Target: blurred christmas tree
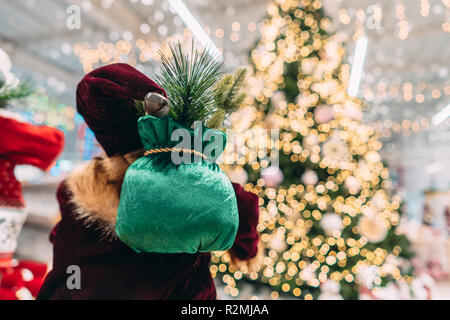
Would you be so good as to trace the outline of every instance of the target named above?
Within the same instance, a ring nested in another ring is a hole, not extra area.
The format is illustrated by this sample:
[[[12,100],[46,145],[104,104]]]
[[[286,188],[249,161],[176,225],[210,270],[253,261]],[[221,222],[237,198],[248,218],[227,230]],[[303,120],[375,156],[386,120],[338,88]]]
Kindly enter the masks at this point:
[[[250,128],[279,129],[279,139],[274,145],[280,150],[279,167],[264,161],[249,163],[233,171],[249,176],[245,188],[258,194],[261,199],[261,222],[259,228],[265,252],[263,261],[253,271],[245,265],[238,267],[229,263],[231,259],[227,253],[218,253],[213,256],[212,273],[226,283],[225,291],[235,296],[239,294],[239,279],[269,284],[273,288],[272,299],[283,293],[306,299],[322,298],[336,293],[346,299],[357,299],[362,288],[383,286],[392,281],[407,283],[411,280],[411,269],[406,261],[411,256],[408,239],[395,231],[400,221],[400,199],[390,194],[389,171],[384,166],[377,151],[382,147],[373,128],[362,123],[363,101],[348,96],[346,92],[350,68],[344,61],[343,35],[329,33],[331,22],[324,14],[320,0],[276,0],[269,4],[266,17],[262,22],[262,35],[251,55],[253,73],[248,80],[250,98],[246,101],[253,109],[246,108],[235,118],[238,122],[252,117]]]

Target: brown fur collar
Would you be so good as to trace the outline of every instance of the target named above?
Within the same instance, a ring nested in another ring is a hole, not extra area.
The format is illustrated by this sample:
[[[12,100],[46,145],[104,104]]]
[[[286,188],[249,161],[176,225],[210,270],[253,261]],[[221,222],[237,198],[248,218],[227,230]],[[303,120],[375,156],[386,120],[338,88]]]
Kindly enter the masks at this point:
[[[143,150],[139,150],[122,156],[104,157],[97,157],[93,159],[84,167],[73,172],[68,178],[66,183],[68,188],[72,194],[72,202],[76,207],[75,213],[79,219],[83,221],[86,225],[93,225],[98,226],[104,236],[108,238],[115,238],[115,227],[120,195],[121,190],[126,171],[131,164],[143,155]]]

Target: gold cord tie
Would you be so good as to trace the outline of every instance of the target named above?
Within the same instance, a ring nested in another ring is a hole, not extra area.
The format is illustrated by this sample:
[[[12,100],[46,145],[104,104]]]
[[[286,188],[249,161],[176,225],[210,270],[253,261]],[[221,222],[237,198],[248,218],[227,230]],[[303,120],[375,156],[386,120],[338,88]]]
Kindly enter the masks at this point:
[[[175,152],[179,152],[190,153],[201,157],[205,159],[206,161],[207,157],[205,155],[197,151],[193,150],[180,148],[173,147],[171,148],[163,148],[147,150],[144,154],[144,156],[150,155],[151,154],[164,153]]]

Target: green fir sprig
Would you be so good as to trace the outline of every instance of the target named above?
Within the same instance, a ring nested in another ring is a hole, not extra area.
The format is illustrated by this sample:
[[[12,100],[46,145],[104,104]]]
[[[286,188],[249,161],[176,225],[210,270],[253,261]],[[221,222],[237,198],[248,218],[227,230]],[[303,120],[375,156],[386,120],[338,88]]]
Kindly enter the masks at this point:
[[[19,99],[27,97],[31,95],[34,91],[28,81],[19,82],[21,83],[14,87],[7,85],[4,80],[0,80],[0,108],[5,108],[11,100]]]
[[[180,43],[177,44],[169,43],[169,48],[173,58],[169,58],[160,51],[162,66],[160,74],[157,78],[158,83],[167,91],[169,103],[171,107],[170,114],[175,120],[187,126],[192,126],[195,121],[200,121],[204,122],[215,110],[213,86],[216,84],[223,72],[224,65],[219,57],[210,55],[207,49],[200,52],[194,49],[194,43],[192,43],[192,50],[190,55],[184,54]]]
[[[245,84],[245,79],[247,71],[245,68],[240,68],[234,75],[230,74],[225,75],[215,86],[213,89],[214,97],[214,102],[216,109],[209,119],[207,125],[209,128],[219,128],[221,127],[226,116],[238,110],[242,104],[246,97],[246,94],[242,92],[242,89]]]

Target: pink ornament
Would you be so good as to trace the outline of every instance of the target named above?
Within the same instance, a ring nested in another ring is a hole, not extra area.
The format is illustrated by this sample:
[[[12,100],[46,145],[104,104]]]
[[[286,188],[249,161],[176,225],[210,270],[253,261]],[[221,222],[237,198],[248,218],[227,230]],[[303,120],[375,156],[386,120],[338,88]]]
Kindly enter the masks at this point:
[[[333,280],[328,280],[320,286],[321,292],[322,293],[318,296],[318,300],[343,300],[343,298],[340,294],[340,284],[337,282]]]
[[[325,123],[330,121],[334,119],[335,117],[335,113],[333,107],[330,105],[321,105],[317,107],[316,107],[314,111],[314,117],[316,122],[319,123]]]
[[[312,150],[313,147],[318,145],[319,143],[319,139],[318,135],[315,135],[311,134],[307,136],[303,139],[303,144],[304,148],[309,149],[307,150]]]
[[[342,219],[341,218],[338,214],[334,213],[326,213],[322,218],[320,222],[321,227],[323,228],[327,235],[332,235],[336,232],[338,232],[342,231],[343,227]]]
[[[345,186],[349,191],[351,194],[355,194],[359,192],[361,188],[361,184],[359,180],[356,178],[352,176],[349,176],[345,181]]]
[[[308,171],[307,169],[303,175],[302,174],[301,181],[306,185],[313,185],[317,184],[319,179],[318,178],[317,174],[312,170],[308,169]]]
[[[386,225],[385,220],[378,216],[372,216],[374,217],[366,216],[362,216],[358,222],[358,226],[360,230],[361,235],[367,239],[370,243],[376,243],[380,242],[386,238],[388,231],[388,229]]]
[[[277,91],[275,92],[274,92],[271,98],[271,101],[272,105],[276,108],[280,108],[282,104],[282,103],[286,103],[286,96],[284,92],[282,91]]]
[[[286,251],[287,247],[287,245],[284,239],[279,238],[281,237],[276,236],[270,240],[270,248],[276,250],[276,251],[281,253]]]
[[[283,181],[284,177],[282,172],[278,167],[272,166],[262,170],[261,175],[265,182],[265,186],[271,188],[273,188],[277,186]]]
[[[316,268],[314,265],[310,264],[309,263],[300,273],[301,280],[302,279],[306,281],[310,281],[313,280],[317,278],[316,272]]]

